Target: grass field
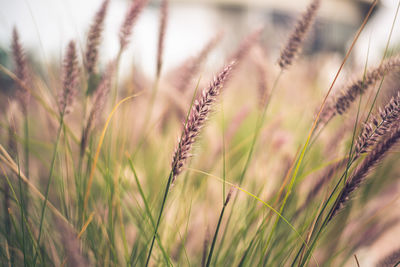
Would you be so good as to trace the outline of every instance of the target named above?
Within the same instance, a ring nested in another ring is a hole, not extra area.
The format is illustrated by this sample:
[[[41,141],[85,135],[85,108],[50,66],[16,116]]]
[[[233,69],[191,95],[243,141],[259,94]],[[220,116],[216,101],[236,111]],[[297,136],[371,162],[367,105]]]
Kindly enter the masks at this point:
[[[73,40],[65,44],[62,62],[31,62],[18,29],[14,28],[9,53],[12,63],[0,65],[2,84],[0,127],[0,185],[1,209],[0,261],[3,266],[371,266],[394,266],[400,262],[399,221],[399,154],[395,152],[400,135],[400,99],[399,84],[400,58],[396,53],[391,38],[392,29],[399,26],[396,13],[392,25],[387,25],[387,44],[379,64],[370,64],[366,52],[362,70],[351,65],[353,48],[368,22],[377,2],[372,2],[368,13],[339,61],[327,55],[312,54],[305,57],[301,52],[323,1],[312,0],[299,17],[277,59],[272,57],[265,45],[264,27],[254,27],[237,47],[232,47],[224,56],[212,54],[224,38],[223,32],[204,42],[204,47],[173,70],[163,68],[164,38],[168,34],[169,0],[161,0],[155,77],[147,77],[141,69],[122,70],[120,62],[129,46],[136,22],[147,4],[147,0],[135,0],[121,17],[121,26],[115,34],[119,41],[119,53],[109,62],[99,62],[104,21],[112,1],[105,0],[98,6],[84,44]],[[210,54],[221,57],[217,67],[206,63]]]

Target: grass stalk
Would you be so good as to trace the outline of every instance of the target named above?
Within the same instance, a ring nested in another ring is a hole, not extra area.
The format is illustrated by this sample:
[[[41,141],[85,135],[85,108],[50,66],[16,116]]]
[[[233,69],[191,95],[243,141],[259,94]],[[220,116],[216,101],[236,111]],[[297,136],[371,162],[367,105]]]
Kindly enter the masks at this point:
[[[154,232],[149,250],[145,266],[147,267],[149,264],[154,244],[154,242],[158,233],[158,230],[163,212],[165,207],[165,205],[170,188],[173,176],[173,172],[171,171],[169,176],[168,179],[164,194],[160,210]]]
[[[336,185],[328,199],[325,203],[318,216],[316,222],[318,222],[322,215],[329,202],[333,196],[342,180],[346,179],[347,174],[349,169],[351,165],[355,160],[355,158],[351,159],[350,157],[349,159],[349,163],[344,173]],[[322,231],[330,220],[333,209],[335,205],[334,204],[328,213],[313,240],[311,246],[311,250],[313,249]],[[373,9],[376,5],[378,1],[374,1],[371,5],[368,13],[365,18],[363,23],[360,28],[353,43],[357,40],[359,34],[365,25]],[[304,258],[301,262],[300,266],[303,266],[308,259],[309,253],[311,251],[307,251]],[[394,20],[395,22],[396,20],[400,5],[400,0],[396,12],[396,14]],[[295,262],[300,252],[303,248],[303,246],[302,246],[294,261]],[[373,106],[375,103],[376,98],[379,91],[379,89],[374,99]],[[390,40],[392,32],[392,30],[391,29],[388,41]],[[372,106],[368,115],[368,117],[371,112],[372,108]],[[386,50],[388,47],[389,41],[386,46]],[[353,141],[354,139],[354,132],[353,134]],[[393,22],[392,27],[392,29],[394,24]],[[314,232],[314,230],[312,234],[313,236]],[[348,53],[351,51],[350,49]],[[386,51],[385,49],[385,53],[386,55]]]
[[[155,232],[156,230],[156,225],[150,210],[150,207],[139,180],[135,169],[132,160],[129,158],[128,157],[129,165],[134,175],[135,180],[138,187],[139,192],[142,198],[145,205],[145,209],[148,217],[149,217]],[[157,238],[157,242],[160,247],[161,250],[166,261],[167,266],[168,265],[170,264],[170,260],[161,242],[158,233],[156,237]]]
[[[279,80],[283,73],[281,69],[273,84],[270,94],[266,95],[266,101],[264,101],[264,105],[262,111],[259,115],[257,119],[254,133],[244,166],[240,174],[239,179],[239,183],[238,181],[239,187],[243,182],[244,178],[250,165],[256,144],[264,122],[269,105],[272,97],[278,85]],[[224,242],[225,238],[232,216],[234,209],[232,209],[228,217],[226,225],[221,240],[221,247]],[[237,201],[238,194],[236,195],[233,200],[232,206],[234,207]],[[216,258],[219,256],[220,250],[218,250]]]
[[[54,169],[56,157],[57,157],[58,147],[63,126],[64,122],[64,113],[61,113],[60,117],[59,126],[55,143],[53,150],[53,154],[52,156],[49,174],[45,193],[45,199],[44,199],[41,211],[38,236],[37,241],[37,242],[40,248],[40,243],[42,234],[42,230],[44,221],[45,211],[47,204],[49,193],[50,185],[52,180]],[[38,254],[38,251],[35,252],[34,260],[33,261],[35,267]]]
[[[220,214],[215,232],[213,238],[209,253],[207,258],[206,267],[209,267],[211,263],[212,257],[214,250],[216,242],[221,224],[222,220],[225,210],[225,209],[227,205],[227,201],[225,201],[225,202],[220,213]]]
[[[23,255],[24,264],[26,265],[27,264],[27,260],[26,256],[27,256],[26,252],[25,233],[25,221],[22,219],[25,217],[26,211],[25,200],[26,202],[26,188],[22,183],[21,175],[20,160],[18,151],[16,151],[16,157],[18,172],[17,174],[18,178],[18,185],[19,189],[20,201],[17,202],[20,209],[20,223],[22,235],[21,238],[21,243]],[[15,200],[17,200],[16,196],[14,193]],[[9,183],[9,186],[11,186],[11,183]]]

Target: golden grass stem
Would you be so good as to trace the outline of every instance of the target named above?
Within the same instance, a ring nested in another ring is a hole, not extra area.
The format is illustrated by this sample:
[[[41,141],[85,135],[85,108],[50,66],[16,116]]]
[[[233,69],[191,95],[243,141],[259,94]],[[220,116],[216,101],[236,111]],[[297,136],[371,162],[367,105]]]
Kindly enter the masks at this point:
[[[100,153],[100,152],[104,139],[108,126],[115,112],[116,112],[120,105],[121,105],[127,101],[141,95],[141,93],[137,93],[139,94],[132,95],[125,98],[118,102],[114,107],[108,117],[102,131],[98,144],[95,154],[95,155],[91,169],[89,178],[88,183],[85,194],[84,199],[83,216],[88,204],[88,201],[92,184],[97,163]]]

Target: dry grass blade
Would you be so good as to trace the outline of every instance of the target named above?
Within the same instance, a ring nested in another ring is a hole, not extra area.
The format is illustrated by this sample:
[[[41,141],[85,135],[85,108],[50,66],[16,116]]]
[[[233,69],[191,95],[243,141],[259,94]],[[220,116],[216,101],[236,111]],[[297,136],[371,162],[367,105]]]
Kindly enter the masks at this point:
[[[0,155],[0,160],[12,170],[17,176],[19,175],[24,183],[26,183],[30,188],[31,192],[32,192],[38,197],[42,200],[45,200],[45,198],[41,192],[37,189],[35,185],[32,184],[21,170],[1,144],[0,145],[0,151],[3,155]],[[48,201],[47,200],[46,204],[50,209],[55,214],[60,218],[66,222],[69,223],[67,219],[62,215],[58,209],[54,207],[55,206]]]
[[[133,2],[128,10],[123,23],[120,29],[119,35],[120,47],[120,51],[124,50],[129,43],[129,39],[131,35],[132,31],[132,28],[137,20],[148,0],[136,0],[138,1],[133,1]]]
[[[311,4],[310,4],[305,12],[299,20],[298,20],[296,25],[286,44],[282,50],[278,62],[279,66],[283,69],[287,69],[292,63],[295,58],[299,52],[301,48],[302,43],[303,43],[307,33],[310,29],[316,16],[318,10],[320,5],[320,0],[312,0]]]
[[[258,45],[254,47],[253,52],[254,53],[252,58],[258,75],[258,85],[259,97],[260,101],[259,102],[259,106],[260,108],[264,107],[264,106],[267,101],[270,90],[268,86],[267,76],[267,70],[266,57],[265,53],[260,45]]]
[[[14,27],[12,37],[12,49],[13,57],[15,65],[15,71],[16,75],[20,81],[22,81],[24,85],[28,84],[29,77],[28,68],[26,57],[24,50],[20,42],[20,38],[16,27]],[[26,115],[28,102],[29,102],[30,94],[28,91],[24,90],[23,86],[18,86],[17,95],[21,108]]]
[[[161,3],[160,10],[161,8],[160,17],[159,33],[158,42],[157,62],[156,69],[156,77],[159,77],[160,75],[163,62],[163,56],[164,46],[165,34],[167,25],[168,15],[168,0],[162,0]]]
[[[132,95],[125,98],[118,102],[108,116],[108,117],[102,130],[96,150],[89,177],[86,190],[84,197],[84,205],[83,210],[85,211],[87,207],[89,199],[91,187],[94,178],[94,174],[97,166],[97,162],[99,157],[101,148],[103,144],[104,138],[108,127],[115,112],[116,112],[120,105],[121,105],[127,101],[140,95],[141,94],[135,94],[137,95]]]

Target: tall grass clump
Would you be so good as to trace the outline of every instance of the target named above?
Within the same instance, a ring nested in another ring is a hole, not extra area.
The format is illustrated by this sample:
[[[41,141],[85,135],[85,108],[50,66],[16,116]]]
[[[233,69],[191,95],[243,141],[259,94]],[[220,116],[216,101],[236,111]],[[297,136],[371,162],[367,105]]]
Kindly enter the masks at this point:
[[[324,16],[328,1],[311,0],[295,22],[284,43],[279,44],[271,34],[269,22],[241,31],[235,27],[236,38],[231,38],[228,31],[217,30],[210,39],[198,44],[200,49],[170,69],[166,60],[175,47],[173,36],[174,23],[169,23],[178,2],[137,0],[127,3],[126,13],[114,18],[121,27],[114,29],[114,36],[105,36],[111,26],[107,23],[114,1],[99,0],[82,42],[70,41],[60,57],[43,62],[25,41],[23,28],[10,30],[9,47],[0,53],[0,262],[5,266],[353,266],[395,266],[400,262],[397,236],[399,232],[399,156],[397,152],[400,135],[400,90],[398,73],[400,62],[392,34],[398,25],[396,8],[391,24],[383,27],[388,32],[385,49],[373,53],[381,56],[380,64],[371,63],[370,49],[361,63],[352,54],[379,4],[373,0],[348,45],[344,53],[311,51],[307,38],[322,38],[312,27],[330,23]],[[154,73],[151,77],[127,51],[138,48],[131,40],[144,32],[134,31],[143,14],[157,14],[157,30],[145,32],[154,37]],[[104,38],[115,38],[116,50],[105,63],[102,44]],[[343,74],[359,73],[364,68],[363,74],[350,81]],[[342,56],[341,64],[335,64],[337,56]]]
[[[156,225],[146,264],[148,265],[152,251],[153,246],[157,233],[166,200],[171,186],[182,171],[182,169],[188,158],[192,147],[196,139],[204,125],[215,102],[217,97],[219,94],[235,63],[234,61],[225,67],[215,78],[210,84],[208,88],[204,89],[199,97],[194,101],[192,109],[185,124],[181,137],[175,150],[171,166],[171,172],[170,172]]]

